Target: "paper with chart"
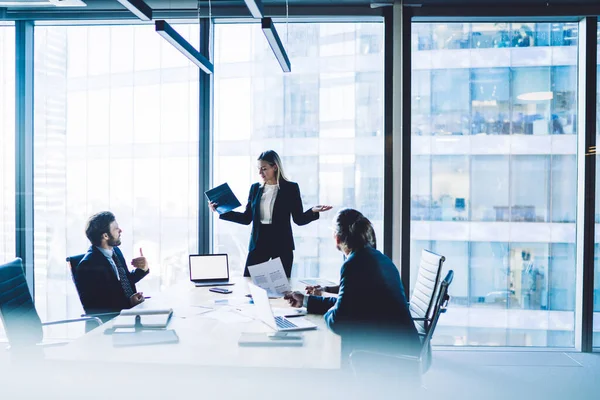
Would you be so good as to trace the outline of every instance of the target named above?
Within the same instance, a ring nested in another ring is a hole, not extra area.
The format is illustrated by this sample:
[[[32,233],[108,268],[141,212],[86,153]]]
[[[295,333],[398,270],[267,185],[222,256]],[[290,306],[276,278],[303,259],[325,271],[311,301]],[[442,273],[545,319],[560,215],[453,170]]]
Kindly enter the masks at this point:
[[[263,263],[250,266],[248,268],[253,284],[267,291],[269,298],[282,297],[285,292],[291,291],[291,287],[285,273],[280,259],[276,258]]]

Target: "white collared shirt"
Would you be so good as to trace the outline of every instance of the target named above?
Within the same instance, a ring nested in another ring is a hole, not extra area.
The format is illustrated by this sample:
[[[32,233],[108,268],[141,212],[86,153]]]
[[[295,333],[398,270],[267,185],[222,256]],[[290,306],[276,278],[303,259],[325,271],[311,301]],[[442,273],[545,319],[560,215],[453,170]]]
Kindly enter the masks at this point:
[[[112,258],[114,253],[114,249],[109,250],[96,246],[97,249],[106,257],[113,269],[118,280],[120,281],[120,279],[116,264]]]
[[[273,207],[278,193],[279,186],[277,185],[264,184],[260,205],[260,222],[263,224],[271,224],[272,222]]]

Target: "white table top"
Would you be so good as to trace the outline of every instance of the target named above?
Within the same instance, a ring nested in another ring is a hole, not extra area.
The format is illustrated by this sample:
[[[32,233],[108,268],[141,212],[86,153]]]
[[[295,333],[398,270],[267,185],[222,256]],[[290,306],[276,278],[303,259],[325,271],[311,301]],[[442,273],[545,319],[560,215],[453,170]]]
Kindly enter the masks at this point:
[[[254,309],[245,295],[249,292],[246,279],[239,279],[234,286],[227,286],[234,292],[226,295],[210,292],[207,287],[198,289],[190,282],[178,285],[161,294],[145,293],[153,296],[137,307],[144,308],[156,308],[171,307],[175,311],[167,329],[174,329],[179,337],[179,343],[130,347],[113,347],[111,335],[103,334],[106,328],[112,326],[111,321],[63,347],[46,349],[46,359],[54,360],[88,362],[129,363],[205,366],[327,369],[340,369],[341,338],[329,331],[321,315],[310,315],[306,317],[318,326],[317,330],[304,331],[304,344],[300,347],[238,347],[238,340],[242,332],[272,332],[271,328],[254,317]],[[290,307],[283,299],[275,299],[270,301],[273,307]],[[227,300],[229,304],[215,304],[215,300]]]

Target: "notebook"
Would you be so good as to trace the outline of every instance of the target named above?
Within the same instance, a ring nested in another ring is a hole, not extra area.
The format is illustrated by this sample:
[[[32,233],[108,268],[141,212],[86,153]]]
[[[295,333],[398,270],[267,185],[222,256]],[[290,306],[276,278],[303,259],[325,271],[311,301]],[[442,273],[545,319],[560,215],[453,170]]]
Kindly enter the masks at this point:
[[[173,312],[172,308],[164,309],[142,309],[132,308],[134,309],[122,310],[121,313],[115,319],[113,323],[113,329],[126,328],[157,329],[162,329],[166,328],[172,316]]]
[[[238,341],[238,345],[247,347],[256,346],[279,347],[297,347],[303,345],[303,335],[298,333],[277,332],[275,333],[242,333]]]

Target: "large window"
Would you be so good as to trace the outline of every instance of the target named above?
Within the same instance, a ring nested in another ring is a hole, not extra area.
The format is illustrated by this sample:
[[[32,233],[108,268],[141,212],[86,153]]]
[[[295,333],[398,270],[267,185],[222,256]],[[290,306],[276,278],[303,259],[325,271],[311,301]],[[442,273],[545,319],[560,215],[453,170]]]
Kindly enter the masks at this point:
[[[35,32],[35,177],[35,264],[36,306],[43,319],[57,319],[79,315],[81,307],[65,262],[66,256],[84,253],[90,245],[83,231],[87,218],[98,211],[109,210],[114,212],[123,231],[121,248],[127,260],[137,256],[141,247],[149,261],[151,273],[140,284],[138,289],[155,291],[188,278],[188,254],[197,252],[198,159],[198,68],[154,32],[154,26],[37,26]],[[193,43],[199,43],[198,25],[175,25],[176,30]]]
[[[413,27],[412,154],[412,217],[411,276],[417,272],[421,248],[427,248],[447,257],[445,270],[453,269],[456,277],[450,289],[452,297],[451,309],[441,320],[435,343],[451,345],[531,346],[574,346],[575,272],[575,224],[577,193],[576,145],[577,123],[577,24],[549,23],[525,23],[429,24],[415,23]]]
[[[13,26],[0,26],[0,264],[12,260],[15,256],[15,123],[15,32]],[[5,336],[0,322],[0,338]]]
[[[336,280],[343,257],[333,246],[331,230],[327,229],[336,210],[342,207],[356,207],[374,222],[380,245],[382,245],[383,191],[383,23],[313,23],[308,24],[289,24],[289,35],[284,25],[278,28],[292,63],[292,73],[283,74],[270,49],[258,24],[217,25],[215,37],[215,78],[214,185],[227,181],[244,206],[252,183],[257,182],[256,158],[263,150],[274,149],[282,156],[286,172],[290,179],[299,183],[305,208],[320,204],[332,204],[335,209],[321,215],[321,220],[304,227],[293,226],[296,251],[292,276],[325,276]],[[240,274],[246,259],[250,228],[214,219],[214,251],[229,253],[231,268]]]
[[[0,263],[11,260],[15,255],[15,133],[15,41],[14,26],[0,26],[0,157],[0,187],[1,191],[0,200]]]
[[[600,162],[596,156],[596,172],[595,203],[595,231],[594,272],[594,300],[593,341],[593,347],[600,347],[600,242],[600,235],[597,233],[600,232]],[[597,113],[596,138],[597,146],[600,141],[600,79],[598,79],[597,86]],[[600,76],[600,54],[597,61],[598,65],[597,70],[597,75]],[[600,49],[600,35],[598,38],[598,45]]]

